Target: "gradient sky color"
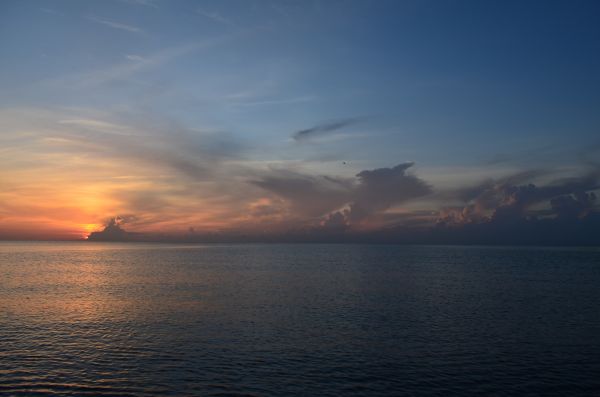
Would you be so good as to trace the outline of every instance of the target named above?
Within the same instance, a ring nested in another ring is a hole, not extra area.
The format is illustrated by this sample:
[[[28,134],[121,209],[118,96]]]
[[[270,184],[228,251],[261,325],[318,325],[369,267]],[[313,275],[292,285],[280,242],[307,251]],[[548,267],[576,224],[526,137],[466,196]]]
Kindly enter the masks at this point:
[[[81,238],[115,218],[133,232],[182,235],[197,233],[287,233],[291,230],[315,230],[333,225],[344,230],[379,230],[384,227],[416,228],[432,225],[452,211],[475,207],[478,217],[468,217],[469,222],[493,219],[497,207],[515,204],[511,186],[556,186],[519,207],[522,213],[552,216],[561,213],[550,202],[573,196],[581,208],[578,218],[598,210],[594,197],[581,196],[598,190],[597,172],[600,156],[600,3],[593,1],[209,1],[109,0],[105,1],[2,1],[0,12],[0,239]],[[496,203],[480,206],[479,196],[463,193],[474,187],[496,193]]]

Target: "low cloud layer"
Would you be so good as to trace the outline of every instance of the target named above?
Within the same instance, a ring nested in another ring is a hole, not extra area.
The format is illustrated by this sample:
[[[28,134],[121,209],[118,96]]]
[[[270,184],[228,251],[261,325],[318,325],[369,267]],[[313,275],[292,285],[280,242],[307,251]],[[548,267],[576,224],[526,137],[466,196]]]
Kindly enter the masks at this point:
[[[125,231],[121,226],[127,223],[128,219],[123,217],[118,216],[110,219],[106,222],[104,229],[101,231],[93,232],[89,235],[88,240],[93,241],[106,241],[119,242],[136,241],[136,239],[143,239],[143,235],[138,234]]]
[[[287,161],[256,161],[252,157],[254,148],[228,132],[192,129],[171,120],[144,113],[106,113],[81,110],[10,109],[1,111],[0,126],[7,133],[0,136],[2,155],[0,159],[0,238],[20,239],[37,238],[81,239],[87,236],[93,241],[275,241],[521,244],[591,244],[598,242],[599,212],[600,168],[592,162],[563,171],[548,168],[508,173],[501,177],[441,188],[428,181],[411,161],[387,167],[367,167],[352,170],[352,165]],[[308,130],[301,137],[334,131],[352,123],[353,119]],[[288,142],[289,149],[299,147]]]
[[[483,222],[505,222],[534,217],[564,217],[568,214],[580,217],[587,215],[594,209],[596,195],[593,191],[600,188],[600,171],[596,169],[590,169],[583,176],[560,179],[539,187],[532,183],[514,184],[536,174],[523,173],[511,176],[498,181],[487,181],[479,185],[458,191],[459,196],[463,197],[467,202],[464,206],[444,208],[440,213],[439,223],[449,225],[456,225]]]
[[[249,219],[254,225],[262,224],[265,229],[239,227],[217,232],[192,232],[176,234],[153,233],[141,235],[125,232],[121,226],[128,222],[118,219],[109,221],[102,232],[92,234],[90,240],[105,241],[157,241],[306,242],[347,242],[437,244],[600,245],[600,209],[596,192],[600,189],[598,173],[592,170],[581,176],[557,180],[539,186],[532,183],[514,185],[509,182],[520,181],[527,175],[512,175],[497,181],[486,181],[478,186],[458,189],[452,192],[456,197],[470,197],[463,206],[448,207],[437,210],[417,210],[400,213],[390,210],[400,205],[435,195],[433,189],[423,180],[408,172],[413,163],[404,163],[393,167],[362,171],[353,178],[346,179],[278,171],[251,182],[262,189],[275,195],[276,199],[262,201],[253,206]],[[385,224],[377,224],[382,219],[386,220]],[[531,177],[540,173],[528,173]]]
[[[414,163],[403,163],[394,167],[360,171],[354,178],[342,178],[327,176],[316,176],[302,175],[297,173],[281,172],[266,176],[259,180],[253,182],[258,186],[275,194],[291,203],[292,208],[299,216],[320,217],[327,217],[326,226],[332,220],[350,225],[366,221],[395,205],[430,194],[432,190],[428,184],[416,176],[407,172]]]
[[[521,178],[508,178],[497,182],[489,181],[471,191],[477,194],[463,206],[445,208],[440,211],[436,226],[432,228],[427,238],[434,241],[467,244],[520,244],[563,245],[593,245],[600,244],[600,237],[597,232],[600,228],[600,208],[597,201],[597,192],[600,187],[600,169],[592,168],[579,177],[564,178],[541,186],[531,183],[516,185],[509,183]]]

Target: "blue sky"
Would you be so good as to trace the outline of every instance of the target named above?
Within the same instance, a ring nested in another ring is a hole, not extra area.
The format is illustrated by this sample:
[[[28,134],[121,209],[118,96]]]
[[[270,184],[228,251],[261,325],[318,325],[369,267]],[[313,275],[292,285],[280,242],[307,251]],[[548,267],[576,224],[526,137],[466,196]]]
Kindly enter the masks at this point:
[[[102,1],[4,1],[0,6],[0,107],[5,110],[3,135],[17,139],[18,132],[32,127],[31,120],[41,116],[40,124],[53,118],[68,126],[84,120],[116,125],[149,122],[167,126],[163,133],[178,138],[169,128],[181,129],[201,143],[205,134],[220,138],[208,145],[216,151],[232,146],[243,148],[235,161],[307,173],[352,177],[362,170],[392,166],[408,161],[434,184],[452,183],[531,168],[576,168],[598,154],[600,118],[600,3],[591,1],[210,1],[110,0]],[[344,126],[314,133],[309,140],[295,141],[294,132],[334,123]]]

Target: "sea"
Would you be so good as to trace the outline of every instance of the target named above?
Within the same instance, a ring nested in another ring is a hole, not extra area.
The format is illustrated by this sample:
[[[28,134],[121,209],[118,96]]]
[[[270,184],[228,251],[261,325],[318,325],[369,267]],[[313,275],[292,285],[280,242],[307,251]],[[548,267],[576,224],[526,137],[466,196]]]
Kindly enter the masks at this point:
[[[205,245],[69,242],[1,242],[0,247],[0,396],[473,396],[600,396],[600,248],[488,247],[463,246],[215,244]]]

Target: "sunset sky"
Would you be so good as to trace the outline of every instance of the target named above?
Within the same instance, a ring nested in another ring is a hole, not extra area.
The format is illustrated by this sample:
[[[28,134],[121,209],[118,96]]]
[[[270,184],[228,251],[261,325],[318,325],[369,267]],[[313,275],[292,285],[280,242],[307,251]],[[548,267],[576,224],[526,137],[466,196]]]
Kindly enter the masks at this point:
[[[9,1],[0,2],[0,239],[81,239],[107,226],[145,236],[185,239],[215,234],[223,236],[299,236],[299,240],[340,239],[346,235],[397,236],[400,240],[438,228],[484,230],[490,236],[504,236],[526,224],[534,230],[551,225],[582,237],[599,222],[600,142],[600,1],[201,1],[131,0],[81,1]]]

